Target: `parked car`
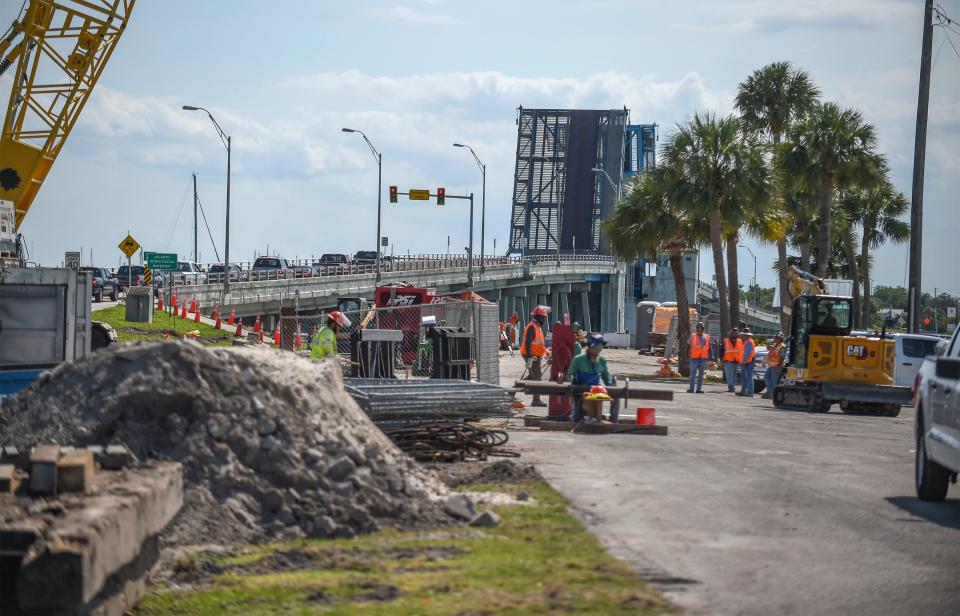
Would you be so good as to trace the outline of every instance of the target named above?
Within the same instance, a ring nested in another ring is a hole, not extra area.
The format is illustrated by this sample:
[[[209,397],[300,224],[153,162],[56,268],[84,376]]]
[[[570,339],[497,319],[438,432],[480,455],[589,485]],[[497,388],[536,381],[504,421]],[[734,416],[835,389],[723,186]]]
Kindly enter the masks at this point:
[[[116,301],[119,293],[119,284],[117,279],[112,276],[106,268],[91,266],[80,267],[80,271],[90,272],[92,279],[92,296],[94,301],[99,303],[103,301],[104,296],[108,296],[111,301]]]
[[[914,391],[916,408],[915,421],[916,448],[915,463],[915,480],[917,496],[923,501],[941,501],[945,499],[950,482],[956,482],[960,467],[960,329],[957,329],[948,343],[941,341],[938,345],[939,353],[925,358],[916,376]]]
[[[118,287],[120,291],[125,292],[131,281],[134,286],[143,285],[143,280],[144,270],[143,266],[137,265],[133,265],[129,266],[123,265],[116,270],[115,277],[118,282]],[[154,277],[159,279],[159,276]]]
[[[263,279],[276,277],[281,279],[295,277],[295,270],[285,258],[279,257],[269,257],[261,256],[256,259],[251,269],[252,274],[251,278],[255,279],[259,278]]]
[[[936,346],[942,340],[938,337],[930,335],[897,333],[893,335],[896,345],[894,385],[908,387],[913,385],[918,371],[925,358],[936,354]]]
[[[179,261],[177,271],[172,274],[173,280],[180,284],[205,284],[207,281],[207,277],[200,266],[194,262]]]
[[[210,266],[207,273],[207,281],[210,282],[220,283],[224,282],[224,276],[228,269],[224,264],[215,264]],[[229,282],[238,282],[247,280],[249,278],[247,273],[242,270],[239,265],[231,263],[229,266]]]

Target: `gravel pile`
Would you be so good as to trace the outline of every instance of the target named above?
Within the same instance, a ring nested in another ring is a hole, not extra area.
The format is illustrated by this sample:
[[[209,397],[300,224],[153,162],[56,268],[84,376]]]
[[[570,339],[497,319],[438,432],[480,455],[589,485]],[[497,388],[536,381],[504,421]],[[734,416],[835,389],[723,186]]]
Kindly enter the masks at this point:
[[[442,506],[447,490],[431,471],[423,469],[397,449],[345,392],[340,374],[329,362],[316,363],[279,351],[243,348],[210,349],[188,342],[120,345],[95,353],[76,363],[64,364],[19,395],[0,405],[0,445],[11,444],[22,448],[49,442],[79,446],[125,443],[140,460],[165,459],[183,463],[186,504],[164,539],[167,544],[227,543],[302,536],[347,537],[386,526],[411,528],[450,521]]]

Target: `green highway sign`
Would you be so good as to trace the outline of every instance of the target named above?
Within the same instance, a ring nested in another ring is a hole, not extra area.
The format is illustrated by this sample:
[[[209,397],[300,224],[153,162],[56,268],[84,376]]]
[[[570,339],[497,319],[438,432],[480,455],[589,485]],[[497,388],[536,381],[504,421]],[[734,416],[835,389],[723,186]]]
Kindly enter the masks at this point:
[[[143,252],[146,264],[151,270],[177,270],[177,253],[172,253]]]

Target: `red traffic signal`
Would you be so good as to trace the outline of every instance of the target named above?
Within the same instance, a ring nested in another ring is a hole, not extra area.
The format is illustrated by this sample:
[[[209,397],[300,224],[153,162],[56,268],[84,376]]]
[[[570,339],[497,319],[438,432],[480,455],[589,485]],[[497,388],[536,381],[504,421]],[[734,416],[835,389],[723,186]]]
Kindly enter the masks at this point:
[[[389,203],[398,203],[398,187],[394,185],[389,187]]]
[[[441,187],[437,189],[436,195],[437,197],[437,205],[445,205],[445,188]]]

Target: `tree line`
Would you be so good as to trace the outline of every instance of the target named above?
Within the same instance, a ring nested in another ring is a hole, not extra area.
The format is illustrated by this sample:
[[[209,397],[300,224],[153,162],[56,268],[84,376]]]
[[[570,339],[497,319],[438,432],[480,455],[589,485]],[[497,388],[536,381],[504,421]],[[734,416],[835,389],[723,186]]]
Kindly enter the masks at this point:
[[[723,333],[739,322],[741,301],[737,254],[738,243],[745,237],[777,245],[778,257],[773,266],[779,277],[782,330],[788,330],[790,297],[787,284],[791,264],[822,277],[841,277],[853,280],[853,326],[859,328],[872,321],[871,280],[872,251],[887,242],[900,243],[909,239],[909,224],[900,219],[910,207],[907,198],[893,186],[886,157],[878,151],[876,130],[859,111],[825,101],[809,74],[787,62],[775,62],[753,72],[738,86],[734,114],[723,117],[711,112],[697,112],[665,137],[657,166],[632,180],[615,215],[602,226],[612,251],[628,260],[667,252],[677,287],[681,372],[686,375],[690,327],[681,254],[706,246],[711,252]]]

